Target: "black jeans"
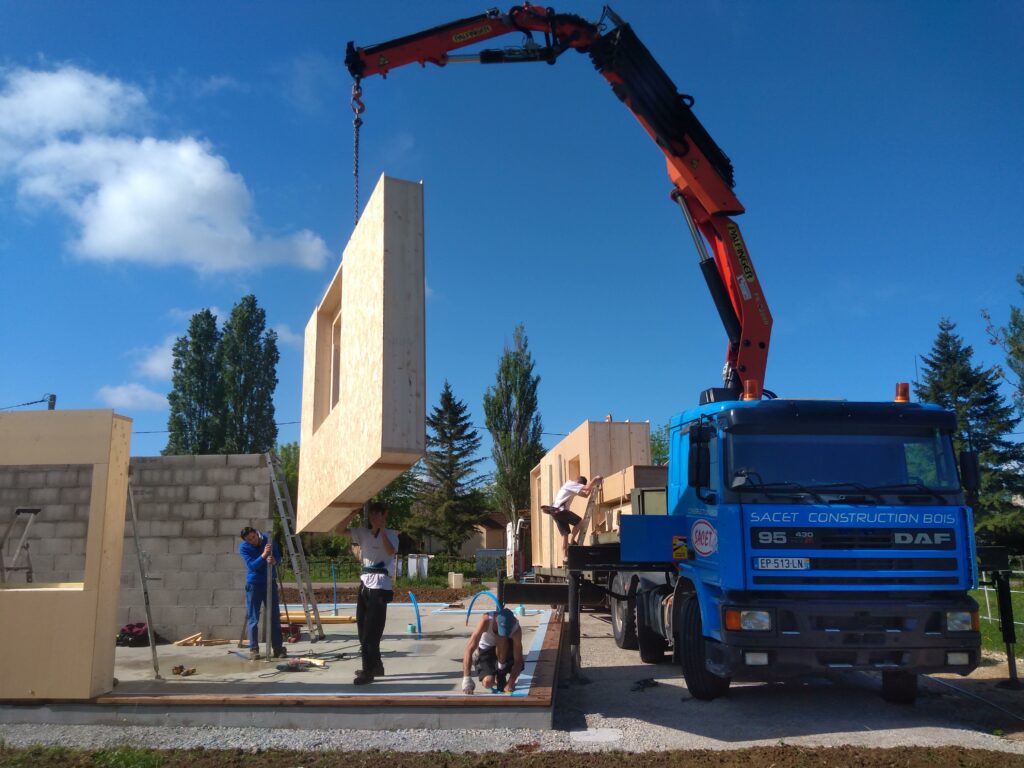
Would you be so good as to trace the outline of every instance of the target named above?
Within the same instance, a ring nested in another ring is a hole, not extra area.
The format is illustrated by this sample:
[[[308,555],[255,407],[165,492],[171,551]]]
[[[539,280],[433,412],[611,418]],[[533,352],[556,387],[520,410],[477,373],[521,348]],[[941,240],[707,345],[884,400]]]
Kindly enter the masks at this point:
[[[362,669],[369,673],[382,665],[380,653],[380,643],[385,625],[388,604],[393,598],[393,590],[369,589],[361,584],[359,590],[356,614],[359,640],[361,645]]]

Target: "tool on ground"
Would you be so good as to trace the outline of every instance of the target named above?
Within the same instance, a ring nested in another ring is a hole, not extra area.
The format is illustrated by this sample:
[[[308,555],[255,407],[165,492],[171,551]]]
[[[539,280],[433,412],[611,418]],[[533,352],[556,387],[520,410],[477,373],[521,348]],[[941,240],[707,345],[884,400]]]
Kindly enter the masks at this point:
[[[28,535],[33,523],[41,509],[35,508],[18,507],[0,539],[0,583],[6,583],[11,572],[25,571],[26,583],[33,583],[33,572],[29,545],[27,541]],[[9,561],[4,553],[7,543],[19,521],[24,522],[24,527],[13,555]],[[17,565],[21,552],[25,552],[26,566]]]
[[[155,679],[162,680],[159,669],[153,625],[148,586],[148,581],[152,579],[146,572],[141,545],[138,533],[138,523],[134,500],[133,483],[129,476],[127,487],[128,508],[132,519],[132,528],[140,579],[143,595],[148,637],[150,646]]]

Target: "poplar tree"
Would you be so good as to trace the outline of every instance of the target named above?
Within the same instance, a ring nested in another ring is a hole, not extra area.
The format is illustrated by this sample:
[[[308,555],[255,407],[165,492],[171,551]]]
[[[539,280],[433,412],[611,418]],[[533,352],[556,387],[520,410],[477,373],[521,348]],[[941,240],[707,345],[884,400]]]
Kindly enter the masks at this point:
[[[479,434],[472,426],[466,404],[455,397],[447,380],[441,394],[439,403],[426,418],[427,432],[423,473],[419,486],[418,500],[420,507],[419,513],[410,518],[407,525],[410,534],[417,538],[429,533],[443,540],[448,555],[456,555],[474,527],[485,516],[484,499],[478,488],[480,481],[476,468],[481,459],[475,456],[481,441]]]
[[[168,396],[170,411],[168,422],[169,440],[163,451],[164,455],[219,453],[223,443],[223,421],[224,395],[220,379],[218,352],[220,337],[215,316],[206,308],[192,315],[186,335],[177,339],[172,350],[172,389]]]
[[[970,450],[978,451],[981,468],[981,485],[975,516],[978,531],[1002,543],[1019,538],[1024,543],[1024,511],[1015,501],[1024,491],[1020,466],[1024,458],[1024,447],[1007,439],[1021,420],[999,392],[999,374],[997,369],[973,364],[973,349],[954,333],[955,323],[943,318],[930,355],[921,355],[924,370],[922,381],[915,384],[915,394],[922,401],[935,403],[956,412],[958,428],[953,441],[955,451]]]
[[[534,364],[523,324],[519,324],[514,331],[511,348],[506,345],[500,361],[494,386],[488,388],[484,396],[485,424],[492,437],[492,457],[495,465],[493,498],[497,509],[503,513],[509,522],[515,522],[519,510],[528,509],[530,501],[529,476],[532,469],[545,454],[541,441],[542,426],[537,393],[540,377],[534,374]]]
[[[990,343],[1001,348],[1006,356],[1006,368],[1000,367],[999,372],[1002,377],[1012,388],[1012,396],[1019,415],[1024,416],[1024,312],[1019,307],[1011,305],[1007,325],[1003,326],[996,326],[987,310],[983,310],[982,314],[986,320]],[[1024,273],[1017,273],[1016,281],[1024,294]]]
[[[278,382],[276,367],[279,357],[276,332],[266,329],[265,311],[258,306],[255,296],[250,294],[242,298],[233,308],[223,329],[219,349],[220,369],[224,393],[224,438],[222,453],[262,453],[271,449],[276,442],[277,430],[273,397]]]

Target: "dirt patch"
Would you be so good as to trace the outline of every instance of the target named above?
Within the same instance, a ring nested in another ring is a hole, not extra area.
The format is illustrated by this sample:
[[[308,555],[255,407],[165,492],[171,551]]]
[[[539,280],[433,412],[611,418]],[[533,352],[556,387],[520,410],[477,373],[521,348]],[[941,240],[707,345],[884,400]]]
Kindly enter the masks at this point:
[[[928,676],[941,684],[945,684],[990,703],[1002,709],[987,708],[993,723],[992,729],[1010,740],[1024,742],[1024,708],[1024,688],[1011,688],[1007,686],[1010,676],[1008,663],[1005,655],[985,652],[982,665],[967,677],[950,674],[933,674]],[[977,709],[980,703],[975,699],[956,695],[951,697],[956,706],[966,710]],[[1018,676],[1024,675],[1022,664],[1018,661],[1017,666]]]
[[[531,743],[507,753],[492,753],[459,755],[447,753],[344,752],[228,751],[201,750],[187,751],[155,751],[126,748],[91,751],[70,750],[59,748],[6,749],[0,746],[0,767],[84,768],[100,765],[125,765],[167,768],[278,768],[282,766],[300,766],[314,768],[343,765],[347,768],[420,768],[427,766],[450,768],[600,768],[677,768],[682,765],[692,768],[821,768],[839,766],[855,766],[859,768],[938,768],[948,766],[963,768],[1024,768],[1024,756],[983,750],[967,750],[955,747],[878,749],[849,747],[823,748],[769,747],[732,751],[672,751],[635,754],[624,753],[530,752]]]
[[[404,588],[395,588],[394,593],[394,602],[411,602],[408,595],[411,590],[419,603],[440,603],[449,604],[471,599],[473,595],[483,590],[483,586],[477,585],[461,589],[451,589],[444,587],[416,586],[412,589]],[[337,590],[337,599],[339,603],[355,603],[357,598],[357,589],[352,587],[344,587]],[[316,599],[319,603],[332,603],[335,598],[335,594],[332,588],[314,588]],[[283,591],[284,601],[291,603],[296,603],[300,600],[297,589],[293,587],[285,587]]]

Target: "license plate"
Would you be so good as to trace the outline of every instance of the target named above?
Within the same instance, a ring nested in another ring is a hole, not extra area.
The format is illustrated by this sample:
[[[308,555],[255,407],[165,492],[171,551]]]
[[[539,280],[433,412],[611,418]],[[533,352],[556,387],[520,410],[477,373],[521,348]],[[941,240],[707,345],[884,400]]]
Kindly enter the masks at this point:
[[[761,570],[805,570],[810,569],[810,558],[786,557],[759,557],[755,559],[755,568]]]

